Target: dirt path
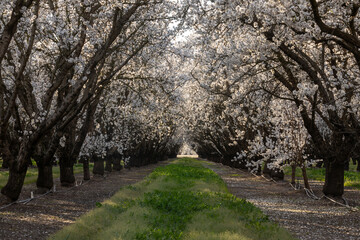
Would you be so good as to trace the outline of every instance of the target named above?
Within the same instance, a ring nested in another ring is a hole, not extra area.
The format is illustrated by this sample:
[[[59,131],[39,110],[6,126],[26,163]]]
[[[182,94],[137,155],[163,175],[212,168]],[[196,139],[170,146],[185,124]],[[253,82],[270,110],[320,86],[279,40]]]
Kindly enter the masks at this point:
[[[138,168],[133,168],[130,170],[122,170],[119,172],[112,172],[105,177],[97,177],[93,178],[85,184],[71,189],[59,187],[59,179],[55,183],[57,188],[55,192],[34,200],[26,204],[16,204],[4,209],[0,210],[0,239],[13,240],[17,239],[21,240],[28,239],[45,239],[51,234],[62,228],[66,225],[73,223],[78,217],[96,207],[96,202],[100,202],[110,197],[122,187],[128,185],[133,184],[141,180],[150,173],[157,167],[161,165],[165,165],[168,162],[163,162]],[[30,197],[30,193],[35,189],[35,185],[26,185],[19,199],[26,199]],[[80,182],[83,176],[79,175],[76,179]]]
[[[254,176],[248,173],[238,169],[234,169],[220,164],[213,164],[209,167],[222,177],[226,183],[231,193],[238,197],[246,199],[258,207],[271,218],[270,219],[287,229],[300,239],[319,240],[333,240],[360,239],[360,211],[353,212],[346,208],[338,205],[324,198],[320,200],[314,200],[307,197],[304,191],[295,191],[290,185],[288,181],[275,182],[270,182],[263,178]],[[360,191],[346,188],[344,196],[349,201],[350,205],[360,206]],[[314,190],[315,195],[322,196],[321,189],[321,183],[313,181],[310,183]]]

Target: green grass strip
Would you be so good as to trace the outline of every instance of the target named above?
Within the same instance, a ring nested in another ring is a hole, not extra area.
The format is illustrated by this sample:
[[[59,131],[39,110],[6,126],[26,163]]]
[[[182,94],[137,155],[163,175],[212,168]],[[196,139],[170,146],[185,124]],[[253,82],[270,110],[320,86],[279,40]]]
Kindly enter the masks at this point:
[[[96,204],[97,208],[81,217],[73,224],[66,227],[54,235],[49,239],[135,239],[139,240],[152,239],[215,239],[237,239],[294,239],[288,232],[272,222],[256,207],[245,200],[237,198],[229,193],[222,179],[210,169],[204,167],[202,162],[192,159],[183,158],[175,161],[167,166],[159,167],[142,182],[123,188],[110,199]]]

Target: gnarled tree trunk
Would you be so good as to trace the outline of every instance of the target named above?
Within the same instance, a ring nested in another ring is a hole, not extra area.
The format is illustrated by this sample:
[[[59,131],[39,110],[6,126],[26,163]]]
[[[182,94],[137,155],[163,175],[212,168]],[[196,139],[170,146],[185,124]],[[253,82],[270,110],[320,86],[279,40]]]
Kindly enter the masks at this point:
[[[59,145],[60,133],[57,133],[49,139],[46,138],[40,142],[37,146],[37,150],[33,157],[37,163],[38,171],[38,176],[36,184],[38,188],[38,192],[43,192],[43,190],[50,190],[53,186],[53,174],[52,169],[54,161],[54,155]]]
[[[264,165],[262,172],[262,173],[266,175],[270,175],[271,171],[271,169],[269,169],[268,165],[270,162],[270,160],[267,160]]]
[[[86,180],[90,180],[90,172],[89,163],[89,159],[88,157],[84,157],[83,160],[83,179]]]
[[[65,142],[61,144],[63,144],[63,146],[58,149],[59,154],[60,176],[60,181],[62,186],[73,186],[75,182],[75,178],[74,174],[73,167],[77,159],[74,157],[73,152],[74,146],[76,142],[75,140],[75,136],[76,132],[75,131],[76,127],[77,119],[74,119],[65,129],[63,137],[65,138]]]
[[[295,179],[296,175],[296,166],[297,165],[293,164],[291,166],[292,171],[291,178],[291,184],[295,184],[295,183],[296,177]]]
[[[278,180],[284,180],[284,174],[283,170],[282,170],[278,168],[273,168],[275,169],[272,169],[270,174],[271,178]]]
[[[38,167],[38,176],[36,184],[39,190],[41,191],[41,189],[46,189],[48,190],[52,188],[53,186],[53,179],[52,164],[39,164]]]
[[[60,181],[62,186],[68,187],[73,186],[75,182],[75,178],[73,168],[73,164],[71,160],[64,160],[60,162]]]
[[[9,177],[6,185],[1,189],[1,193],[6,196],[6,197],[12,201],[16,201],[18,199],[22,189],[28,166],[28,163],[30,159],[31,149],[31,143],[24,141],[20,147],[20,149],[17,157],[14,161],[10,163],[9,172]]]
[[[345,166],[344,162],[334,161],[326,161],[325,164],[326,169],[325,178],[325,183],[323,188],[323,192],[325,195],[336,196],[342,196],[344,191],[344,170]]]
[[[113,156],[110,156],[106,157],[106,160],[105,171],[110,172],[112,172],[113,167],[112,166],[113,160]]]
[[[113,160],[113,169],[116,171],[120,171],[122,168],[121,162],[121,158],[117,157],[116,156]]]
[[[2,188],[1,193],[7,197],[12,201],[16,201],[18,198],[21,192],[21,191],[24,181],[26,175],[27,167],[25,169],[17,170],[10,170],[7,184]]]
[[[306,168],[307,167],[303,167],[301,168],[302,172],[303,180],[304,180],[304,184],[305,188],[310,189],[311,189],[310,186],[308,179]]]
[[[98,175],[99,175],[103,176],[104,174],[104,159],[102,157],[98,157],[94,155],[93,157],[94,163],[93,174]]]

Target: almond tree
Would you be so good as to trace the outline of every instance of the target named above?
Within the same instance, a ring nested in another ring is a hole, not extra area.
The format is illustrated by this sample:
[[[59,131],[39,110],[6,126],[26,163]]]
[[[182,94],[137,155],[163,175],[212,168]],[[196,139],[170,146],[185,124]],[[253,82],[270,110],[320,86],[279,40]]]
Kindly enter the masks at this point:
[[[343,192],[344,167],[358,143],[359,135],[359,109],[357,103],[359,99],[358,82],[359,69],[358,58],[358,3],[344,1],[333,1],[321,2],[300,0],[276,1],[237,1],[214,1],[206,5],[202,15],[197,18],[199,23],[195,28],[198,34],[202,34],[202,51],[198,51],[201,64],[196,78],[200,79],[200,83],[213,89],[212,85],[226,86],[226,84],[232,85],[231,97],[235,99],[243,99],[255,92],[259,92],[258,98],[251,98],[253,103],[237,101],[254,114],[266,109],[266,102],[261,95],[268,95],[270,99],[280,99],[279,101],[271,100],[283,108],[295,104],[299,111],[301,120],[311,139],[318,156],[324,160],[326,169],[325,183],[323,191],[327,195],[341,196]],[[252,124],[253,131],[264,131],[258,127],[269,125],[261,114],[248,115],[245,111],[245,118],[251,118],[256,124]],[[212,73],[223,71],[221,78],[210,78]],[[233,107],[228,110],[238,111]],[[209,67],[204,69],[204,65]]]
[[[96,101],[102,90],[113,78],[103,77],[110,68],[112,60],[120,55],[117,51],[125,49],[124,55],[115,67],[115,73],[147,44],[149,33],[159,34],[159,31],[145,30],[134,40],[129,40],[132,31],[136,34],[137,27],[128,27],[147,22],[156,11],[164,12],[162,2],[152,2],[145,0],[138,0],[131,3],[123,3],[110,1],[80,1],[76,3],[72,1],[58,1],[37,2],[33,8],[25,8],[30,6],[32,1],[16,1],[15,5],[6,6],[18,15],[20,11],[27,14],[23,19],[23,27],[18,29],[19,36],[10,44],[3,43],[1,47],[8,55],[6,64],[2,63],[2,77],[5,89],[2,93],[2,98],[8,113],[4,118],[2,131],[3,135],[2,141],[3,145],[2,155],[9,156],[9,177],[8,182],[2,190],[2,194],[12,200],[16,200],[20,193],[26,172],[29,159],[33,154],[39,143],[46,135],[56,146],[56,139],[63,137],[73,138],[69,126],[75,126],[77,117],[84,112],[85,106]],[[31,53],[27,57],[21,57],[23,53],[15,50],[20,48],[15,40],[27,37],[26,45]],[[10,138],[18,141],[18,149],[9,150],[11,141],[5,139],[10,132]],[[33,29],[33,34],[28,35],[23,33],[30,23]],[[70,165],[65,164],[65,175],[71,174],[71,162]],[[22,96],[17,97],[17,81],[22,88]],[[125,29],[133,29],[125,35],[121,35]],[[26,65],[23,75],[21,74],[22,65]],[[19,74],[12,72],[14,68],[18,70]],[[25,64],[27,60],[31,60],[31,64]],[[15,22],[19,22],[19,16]],[[2,36],[6,36],[6,30]]]

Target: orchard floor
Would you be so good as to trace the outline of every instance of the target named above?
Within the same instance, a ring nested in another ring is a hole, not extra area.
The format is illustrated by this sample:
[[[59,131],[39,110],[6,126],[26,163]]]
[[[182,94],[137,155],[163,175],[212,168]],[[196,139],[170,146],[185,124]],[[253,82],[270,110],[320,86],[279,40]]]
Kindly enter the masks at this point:
[[[67,225],[72,223],[81,215],[96,207],[96,203],[111,197],[115,193],[122,187],[128,185],[136,183],[152,172],[156,167],[167,164],[167,162],[161,162],[159,163],[132,169],[130,170],[124,169],[119,172],[115,172],[107,173],[105,177],[97,176],[77,187],[70,188],[59,187],[59,179],[55,180],[56,188],[56,192],[44,196],[33,200],[26,204],[16,204],[0,210],[0,240],[46,239],[51,234],[57,231]],[[30,197],[31,192],[36,188],[35,184],[30,184],[24,186],[20,199],[26,199]],[[83,175],[78,175],[76,180],[80,183]]]
[[[260,177],[256,177],[246,172],[219,164],[209,162],[206,166],[212,169],[224,179],[231,193],[238,197],[246,199],[263,210],[271,219],[287,229],[300,239],[320,240],[325,239],[340,240],[353,239],[360,239],[360,211],[353,212],[324,198],[318,201],[308,198],[303,191],[296,191],[290,186],[288,181],[270,182]],[[76,218],[96,207],[96,203],[110,197],[122,187],[140,181],[157,167],[168,163],[162,162],[157,164],[107,174],[106,178],[96,177],[80,186],[69,189],[58,187],[60,181],[56,180],[57,191],[32,201],[27,204],[16,204],[0,211],[0,239],[45,239],[51,234],[65,226],[74,222]],[[360,191],[347,188],[344,195],[351,205],[360,206]],[[20,199],[26,199],[34,189],[35,185],[26,185]],[[311,181],[316,196],[322,196],[320,182]],[[79,174],[78,181],[82,178]]]
[[[234,169],[217,163],[211,163],[205,165],[213,170],[222,177],[231,193],[240,198],[244,198],[258,207],[274,221],[294,234],[297,238],[305,240],[335,240],[360,239],[360,209],[356,211],[351,211],[347,208],[334,203],[327,199],[315,200],[309,198],[303,190],[295,191],[290,185],[288,180],[276,182],[268,181],[261,177],[256,176],[238,169]],[[346,188],[344,196],[352,206],[360,206],[360,191],[348,188]],[[322,187],[322,183],[317,181],[310,182],[315,194],[319,197],[323,196],[321,191]]]

